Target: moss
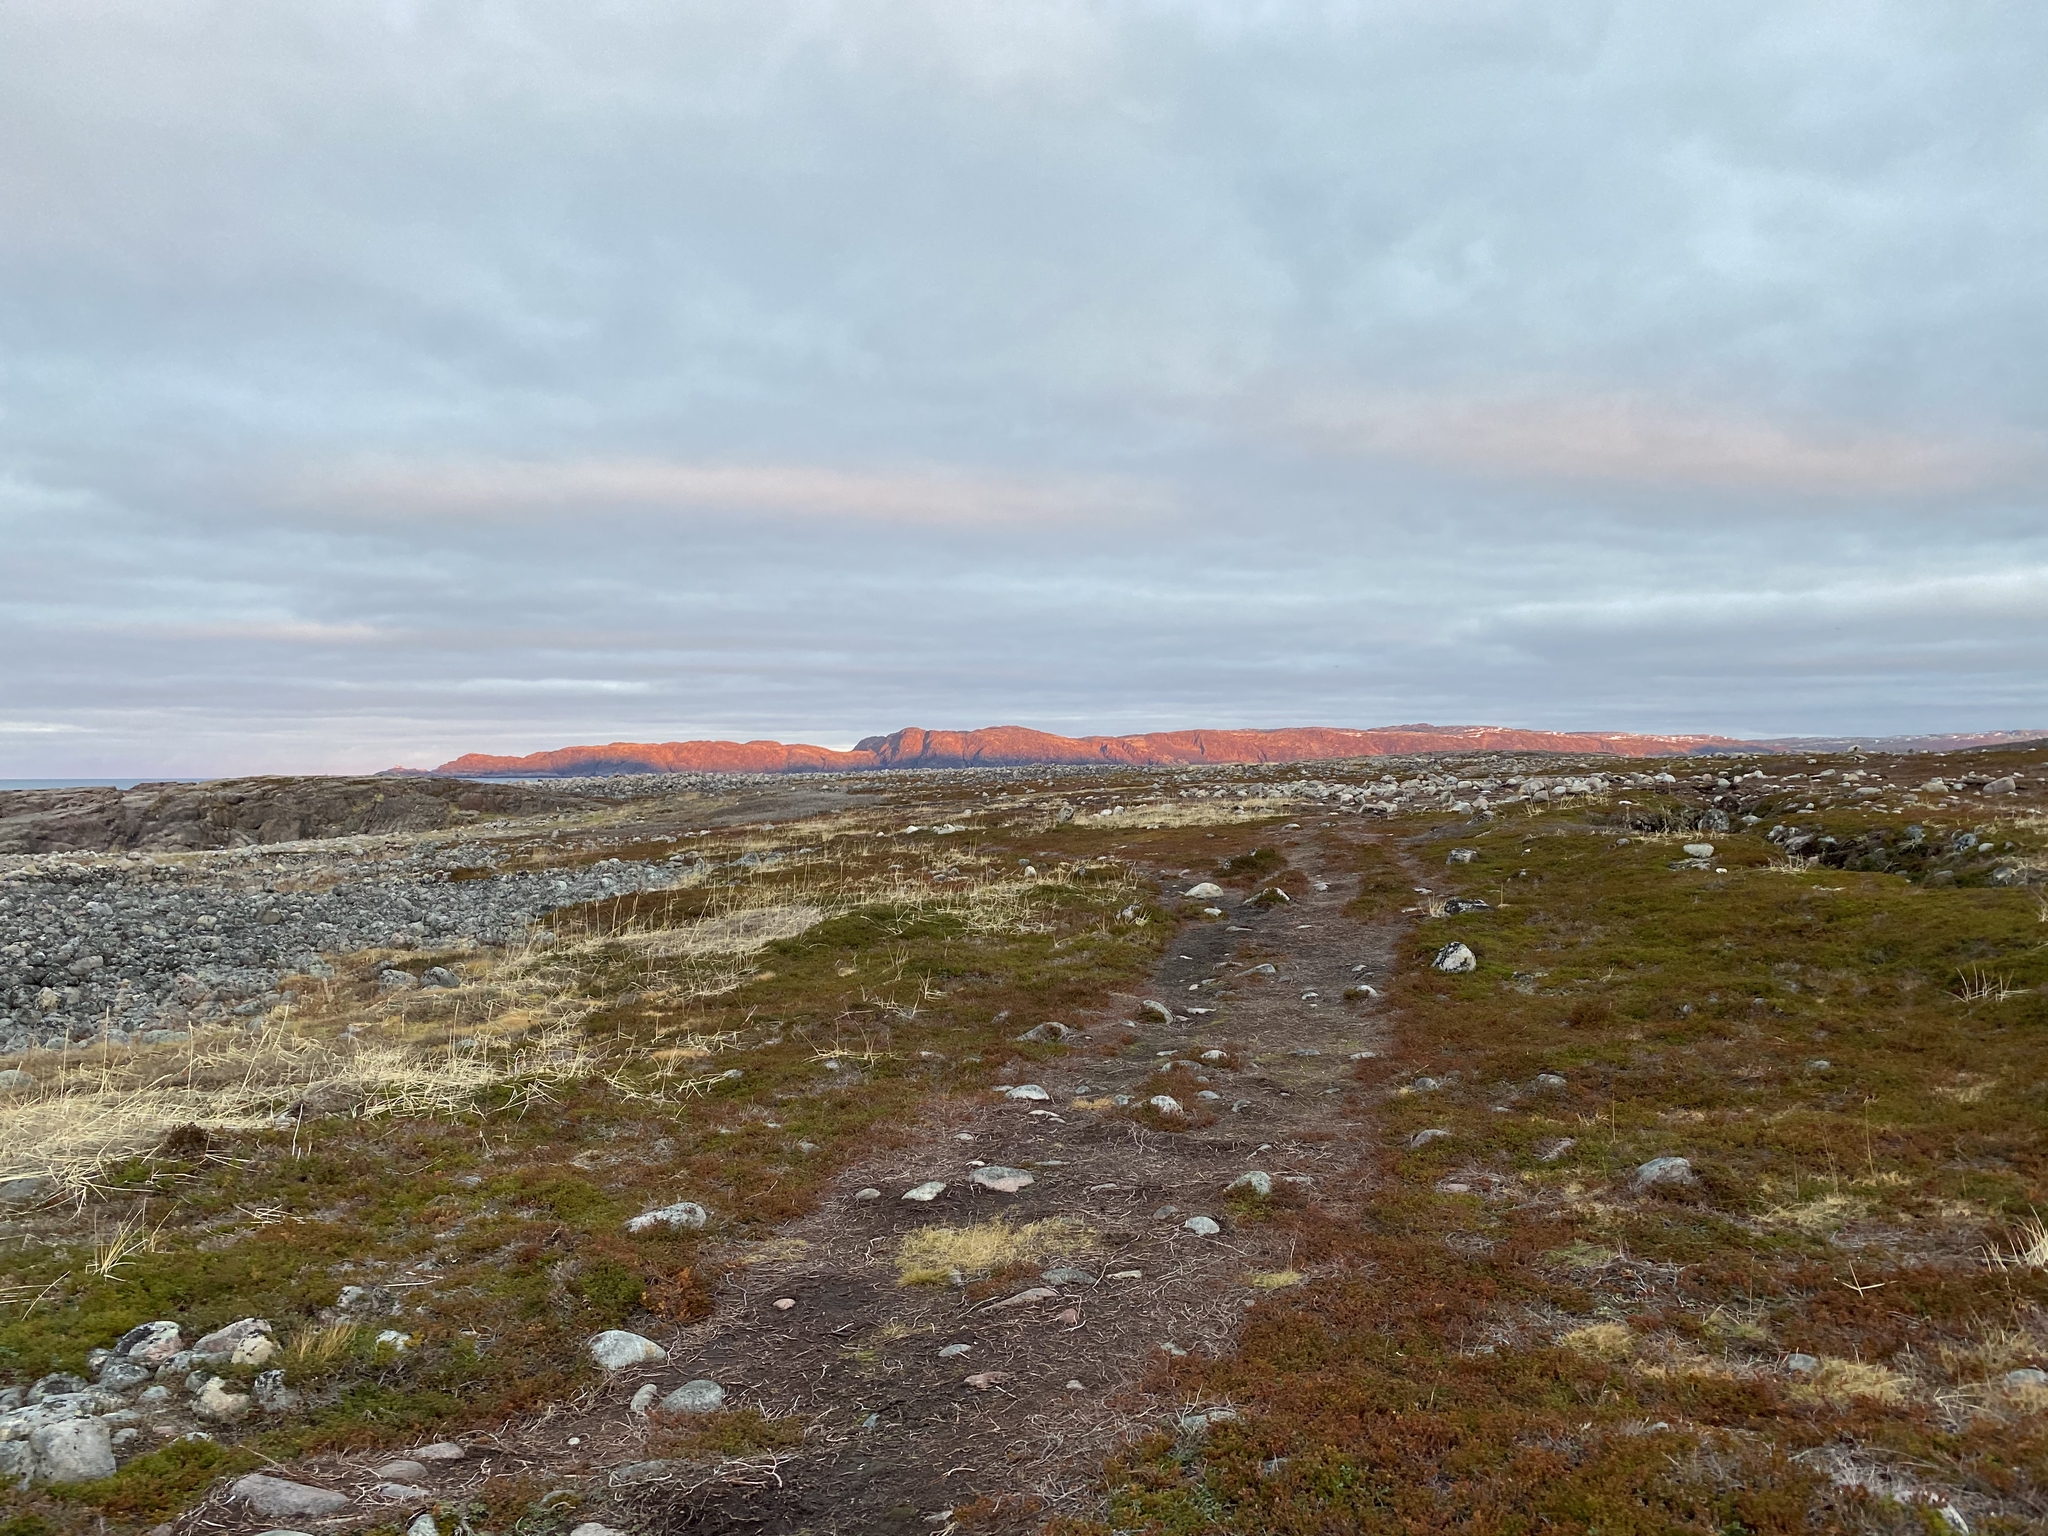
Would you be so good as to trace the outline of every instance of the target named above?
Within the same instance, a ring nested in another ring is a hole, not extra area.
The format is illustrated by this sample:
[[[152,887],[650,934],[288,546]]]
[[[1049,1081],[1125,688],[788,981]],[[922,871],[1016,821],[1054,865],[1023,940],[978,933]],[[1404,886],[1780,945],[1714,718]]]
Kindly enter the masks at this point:
[[[46,1491],[51,1498],[91,1507],[108,1519],[127,1522],[158,1520],[179,1511],[217,1479],[251,1470],[264,1464],[262,1458],[249,1451],[208,1440],[179,1440],[158,1450],[135,1456],[109,1478],[91,1482],[50,1486]]]

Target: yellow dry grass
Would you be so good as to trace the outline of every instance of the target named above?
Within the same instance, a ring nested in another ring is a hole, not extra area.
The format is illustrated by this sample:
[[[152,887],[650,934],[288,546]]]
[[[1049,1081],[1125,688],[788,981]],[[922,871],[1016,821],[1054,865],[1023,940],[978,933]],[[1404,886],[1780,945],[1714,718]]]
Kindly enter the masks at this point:
[[[963,1228],[929,1227],[910,1232],[899,1241],[896,1259],[901,1285],[941,1284],[984,1276],[1006,1266],[1036,1262],[1055,1256],[1072,1256],[1091,1251],[1099,1242],[1094,1231],[1079,1219],[1059,1217],[1013,1226],[1003,1218]]]
[[[1988,1254],[1994,1268],[2048,1270],[2048,1224],[2036,1210],[2015,1224],[2007,1247],[1994,1246]]]
[[[1862,1400],[1892,1405],[1903,1403],[1907,1398],[1911,1384],[1909,1378],[1884,1366],[1833,1357],[1823,1357],[1818,1368],[1794,1388],[1794,1395],[1828,1402],[1839,1406]]]
[[[1611,1362],[1625,1361],[1634,1351],[1635,1341],[1632,1331],[1624,1324],[1607,1322],[1588,1325],[1568,1331],[1558,1338],[1559,1343],[1580,1353]]]
[[[1253,1288],[1265,1290],[1275,1290],[1287,1288],[1300,1284],[1306,1277],[1298,1270],[1286,1269],[1272,1272],[1248,1272],[1244,1277],[1245,1283]]]

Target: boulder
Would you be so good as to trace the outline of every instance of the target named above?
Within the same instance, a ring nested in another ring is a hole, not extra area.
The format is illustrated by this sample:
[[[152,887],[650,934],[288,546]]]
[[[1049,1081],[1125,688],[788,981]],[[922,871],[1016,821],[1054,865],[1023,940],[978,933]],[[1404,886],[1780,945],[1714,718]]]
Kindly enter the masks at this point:
[[[159,1365],[181,1351],[184,1346],[179,1325],[174,1321],[160,1320],[142,1324],[129,1330],[115,1345],[115,1353],[141,1365],[152,1367]]]
[[[1171,1096],[1161,1094],[1153,1096],[1147,1100],[1148,1106],[1163,1115],[1175,1117],[1183,1116],[1185,1111],[1181,1104]]]
[[[8,1069],[0,1072],[0,1094],[9,1094],[28,1091],[34,1087],[36,1081],[33,1075],[25,1071],[17,1069]]]
[[[1662,1156],[1648,1161],[1636,1168],[1632,1181],[1633,1186],[1639,1190],[1666,1184],[1689,1184],[1694,1182],[1696,1177],[1688,1159],[1680,1156]]]
[[[919,1185],[905,1192],[901,1199],[920,1203],[930,1203],[948,1188],[946,1181],[932,1180]]]
[[[251,1394],[234,1392],[220,1376],[210,1376],[195,1395],[192,1407],[196,1416],[210,1423],[233,1424],[247,1417],[255,1404]]]
[[[1212,882],[1202,882],[1191,887],[1183,893],[1187,898],[1206,899],[1221,898],[1225,893],[1223,888]]]
[[[682,1201],[665,1207],[648,1211],[629,1219],[625,1225],[628,1233],[639,1233],[663,1227],[673,1230],[700,1230],[708,1224],[709,1214],[705,1207],[696,1202]]]
[[[32,1477],[44,1482],[65,1483],[92,1481],[111,1476],[116,1470],[109,1426],[97,1418],[74,1418],[41,1425],[28,1435]]]
[[[270,1518],[312,1517],[318,1518],[336,1514],[347,1508],[350,1501],[345,1494],[263,1474],[251,1473],[235,1481],[229,1490],[258,1514]]]
[[[637,1334],[622,1330],[606,1330],[593,1337],[588,1346],[592,1359],[605,1371],[617,1371],[636,1366],[658,1364],[668,1359],[667,1351],[655,1342]]]
[[[994,1165],[974,1169],[969,1176],[969,1182],[976,1187],[1004,1194],[1016,1194],[1035,1182],[1035,1177],[1029,1171]]]
[[[724,1389],[716,1383],[707,1379],[697,1379],[686,1383],[672,1391],[662,1400],[661,1411],[668,1414],[698,1414],[716,1411],[724,1406],[726,1395]]]
[[[1273,1187],[1273,1181],[1270,1174],[1260,1170],[1252,1170],[1238,1176],[1226,1186],[1226,1192],[1244,1190],[1259,1198],[1265,1198],[1271,1195]]]
[[[1027,1043],[1054,1043],[1062,1041],[1075,1032],[1064,1024],[1056,1021],[1047,1021],[1027,1030],[1015,1037],[1017,1041]]]
[[[1197,1236],[1217,1236],[1221,1230],[1220,1225],[1210,1217],[1197,1215],[1189,1217],[1181,1224],[1184,1229]]]
[[[238,1364],[262,1364],[269,1357],[259,1360],[238,1358],[244,1345],[258,1338],[269,1340],[274,1351],[274,1329],[266,1319],[250,1317],[239,1320],[202,1337],[191,1346],[193,1354],[208,1359],[228,1360]]]

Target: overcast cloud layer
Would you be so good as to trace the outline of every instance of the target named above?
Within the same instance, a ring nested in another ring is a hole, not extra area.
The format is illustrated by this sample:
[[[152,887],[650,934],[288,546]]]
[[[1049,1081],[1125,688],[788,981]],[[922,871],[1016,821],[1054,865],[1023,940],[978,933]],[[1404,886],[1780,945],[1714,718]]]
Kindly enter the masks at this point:
[[[1420,721],[1775,735],[2048,726],[2048,11],[2033,5],[1095,3],[230,3],[13,0],[0,10],[0,775],[362,769],[611,739],[770,736],[840,745],[895,726],[1019,723],[1060,731]]]

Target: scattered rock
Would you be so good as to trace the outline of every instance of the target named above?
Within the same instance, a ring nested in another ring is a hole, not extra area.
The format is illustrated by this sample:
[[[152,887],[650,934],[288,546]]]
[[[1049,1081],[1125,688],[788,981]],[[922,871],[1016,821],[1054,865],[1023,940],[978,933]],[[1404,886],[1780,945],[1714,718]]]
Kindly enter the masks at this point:
[[[583,1522],[572,1529],[568,1536],[625,1536],[625,1534],[616,1528],[597,1522]]]
[[[1639,1190],[1663,1184],[1689,1184],[1694,1182],[1695,1175],[1688,1159],[1680,1156],[1662,1156],[1648,1161],[1637,1168],[1632,1179],[1633,1186]]]
[[[974,1169],[969,1177],[969,1182],[978,1187],[1002,1194],[1015,1194],[1034,1183],[1036,1178],[1029,1171],[992,1165]]]
[[[932,1180],[919,1185],[905,1192],[900,1198],[904,1200],[925,1203],[933,1201],[947,1189],[947,1182],[939,1180]]]
[[[1041,1278],[1049,1284],[1058,1286],[1075,1285],[1093,1285],[1095,1277],[1090,1272],[1075,1268],[1062,1266],[1048,1269],[1042,1272]]]
[[[1188,1218],[1181,1224],[1184,1229],[1197,1236],[1217,1236],[1221,1230],[1220,1225],[1210,1217],[1196,1215]]]
[[[1476,970],[1477,962],[1475,953],[1464,943],[1455,941],[1442,947],[1431,962],[1434,970],[1447,973],[1469,973]]]
[[[1787,1355],[1783,1363],[1785,1371],[1798,1375],[1812,1374],[1820,1368],[1821,1363],[1818,1358],[1809,1354],[1795,1352]]]
[[[2032,1367],[2023,1367],[2007,1371],[2001,1378],[2003,1385],[2009,1389],[2048,1389],[2048,1371]]]
[[[1439,1140],[1448,1139],[1452,1133],[1448,1128],[1431,1127],[1417,1131],[1407,1139],[1407,1146],[1411,1149],[1418,1149]]]
[[[376,1485],[372,1491],[376,1497],[393,1503],[412,1503],[433,1499],[432,1490],[400,1482],[386,1481]]]
[[[668,1414],[702,1414],[716,1411],[723,1407],[726,1397],[725,1389],[714,1381],[699,1378],[686,1383],[667,1394],[661,1402],[661,1412]]]
[[[2010,795],[2016,792],[2017,787],[2015,777],[2007,776],[1991,780],[1983,786],[1982,793],[1987,796]]]
[[[418,1448],[412,1454],[414,1459],[425,1462],[446,1463],[463,1460],[467,1453],[465,1447],[454,1441],[442,1441]]]
[[[965,1343],[954,1343],[943,1347],[938,1353],[939,1359],[947,1359],[956,1358],[970,1352],[972,1345]]]
[[[458,988],[461,984],[460,978],[453,972],[445,967],[435,966],[423,971],[419,979],[422,987],[436,989],[449,989]]]
[[[1057,1291],[1049,1287],[1040,1286],[1028,1288],[1001,1300],[989,1303],[988,1310],[997,1310],[1038,1304],[1059,1299]]]
[[[406,1536],[439,1536],[438,1527],[431,1512],[422,1512],[406,1527]]]
[[[115,1345],[115,1353],[144,1366],[154,1367],[168,1360],[184,1348],[180,1327],[175,1321],[161,1320],[141,1324],[125,1333]]]
[[[990,1390],[1012,1379],[1010,1372],[990,1371],[971,1375],[965,1378],[965,1385],[979,1391]]]
[[[1702,842],[1683,844],[1683,851],[1689,859],[1702,860],[1712,858],[1716,850],[1714,844]]]
[[[17,1069],[8,1069],[0,1072],[0,1093],[24,1092],[34,1087],[36,1081],[33,1075],[25,1071]]]
[[[387,991],[400,991],[414,989],[417,985],[416,979],[409,973],[394,968],[380,971],[378,981],[380,988]]]
[[[1225,893],[1222,887],[1212,882],[1201,882],[1187,889],[1183,894],[1188,898],[1207,899],[1222,897]]]
[[[240,1358],[241,1352],[251,1341],[261,1339],[269,1343],[272,1353],[275,1349],[273,1326],[265,1319],[251,1317],[239,1320],[204,1336],[191,1346],[192,1352],[203,1359],[231,1361],[236,1364],[263,1364],[270,1356],[266,1353],[261,1360]]]
[[[399,1459],[374,1468],[376,1477],[389,1481],[417,1481],[425,1479],[429,1474],[428,1469],[422,1462],[410,1459]]]
[[[629,1219],[624,1225],[629,1233],[640,1233],[663,1227],[673,1230],[689,1230],[702,1229],[708,1223],[709,1213],[701,1204],[690,1201],[681,1201],[668,1206],[648,1211]]]
[[[1271,1195],[1274,1183],[1270,1174],[1260,1170],[1252,1170],[1238,1176],[1226,1186],[1226,1192],[1244,1190],[1259,1198],[1266,1198]]]
[[[1540,1073],[1534,1079],[1534,1086],[1540,1089],[1549,1090],[1562,1090],[1568,1086],[1567,1080],[1564,1076],[1554,1073]]]
[[[1446,864],[1469,864],[1475,859],[1477,850],[1469,848],[1453,848],[1447,853]]]
[[[880,1199],[883,1191],[874,1187],[865,1187],[854,1192],[851,1199],[857,1202],[864,1202]]]
[[[251,1473],[240,1478],[231,1485],[231,1493],[251,1507],[257,1514],[272,1518],[305,1517],[323,1517],[336,1514],[349,1506],[347,1495],[331,1490],[318,1488],[263,1474]]]
[[[1577,1144],[1575,1138],[1556,1138],[1538,1144],[1535,1150],[1538,1160],[1552,1163]]]
[[[1170,1024],[1175,1021],[1171,1008],[1161,1001],[1154,999],[1146,999],[1140,1005],[1139,1012],[1141,1017],[1157,1022]]]
[[[605,1330],[591,1339],[588,1347],[593,1360],[605,1371],[616,1371],[640,1365],[658,1364],[668,1358],[667,1351],[653,1341],[637,1334],[622,1330]]]
[[[1013,1101],[1049,1102],[1050,1096],[1042,1086],[1035,1084],[1024,1084],[1005,1089],[1005,1097]]]
[[[1170,1095],[1159,1094],[1147,1100],[1148,1106],[1162,1115],[1180,1117],[1185,1115],[1185,1111],[1180,1103]]]
[[[1063,1041],[1075,1032],[1061,1022],[1047,1021],[1027,1030],[1015,1037],[1018,1042],[1039,1043],[1054,1043]]]
[[[661,1393],[656,1384],[649,1382],[638,1388],[629,1402],[628,1409],[631,1414],[637,1417],[646,1417],[652,1410]]]

